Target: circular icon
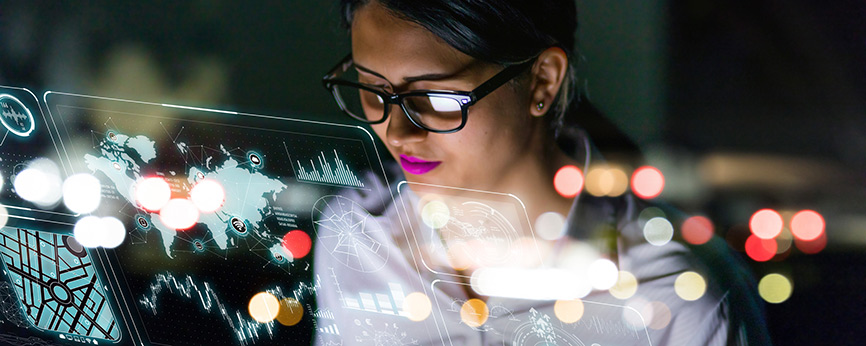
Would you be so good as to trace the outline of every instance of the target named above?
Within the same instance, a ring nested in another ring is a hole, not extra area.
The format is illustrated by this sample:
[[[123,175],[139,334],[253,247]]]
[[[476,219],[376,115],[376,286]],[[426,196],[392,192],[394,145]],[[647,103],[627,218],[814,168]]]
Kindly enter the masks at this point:
[[[252,167],[256,168],[260,168],[263,164],[263,157],[259,153],[251,151],[247,153],[247,156],[250,163]]]
[[[20,137],[28,137],[33,130],[35,125],[33,116],[29,109],[25,107],[23,103],[13,96],[8,94],[0,94],[0,121],[7,130]]]
[[[141,228],[146,229],[150,227],[149,223],[145,217],[141,216],[140,215],[137,219],[137,223]]]
[[[202,242],[199,240],[195,240],[193,243],[194,246],[196,251],[198,252],[202,252],[204,250],[204,246]]]
[[[117,138],[117,134],[113,131],[109,131],[107,135],[110,140],[114,142],[117,142],[118,136]]]
[[[247,235],[247,231],[248,229],[246,223],[241,219],[237,217],[234,217],[230,220],[231,224],[231,228],[238,234],[242,236],[243,236]]]
[[[205,177],[203,173],[201,172],[197,172],[196,174],[197,180],[203,180]]]
[[[63,244],[70,253],[79,258],[83,258],[87,256],[86,249],[71,236],[63,236],[62,239]]]
[[[275,260],[279,263],[280,263],[284,262],[284,258],[285,259],[281,254],[274,252],[276,253],[273,253]]]

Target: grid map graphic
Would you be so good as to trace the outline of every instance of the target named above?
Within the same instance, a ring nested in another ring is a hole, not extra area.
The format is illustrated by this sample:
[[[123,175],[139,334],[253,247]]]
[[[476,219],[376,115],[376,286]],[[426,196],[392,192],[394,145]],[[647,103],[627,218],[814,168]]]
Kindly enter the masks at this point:
[[[115,341],[120,338],[120,330],[106,296],[104,286],[96,275],[95,268],[87,251],[70,236],[21,229],[3,228],[0,232],[0,255],[5,268],[4,272],[17,296],[24,314],[30,323],[40,329],[83,336]]]

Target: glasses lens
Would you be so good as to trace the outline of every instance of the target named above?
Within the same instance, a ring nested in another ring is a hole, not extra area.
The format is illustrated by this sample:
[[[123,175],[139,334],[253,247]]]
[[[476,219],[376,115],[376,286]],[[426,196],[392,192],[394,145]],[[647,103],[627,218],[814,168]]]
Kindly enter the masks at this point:
[[[464,96],[458,96],[444,95],[440,96],[434,95],[421,95],[417,96],[408,96],[403,99],[403,103],[409,112],[410,116],[417,122],[432,130],[447,131],[459,128],[462,124],[463,119],[462,112],[462,103],[458,100]]]
[[[362,121],[371,122],[380,121],[384,116],[384,103],[382,97],[375,93],[366,89],[354,86],[342,85],[334,85],[334,93],[343,106],[345,111],[355,118]]]

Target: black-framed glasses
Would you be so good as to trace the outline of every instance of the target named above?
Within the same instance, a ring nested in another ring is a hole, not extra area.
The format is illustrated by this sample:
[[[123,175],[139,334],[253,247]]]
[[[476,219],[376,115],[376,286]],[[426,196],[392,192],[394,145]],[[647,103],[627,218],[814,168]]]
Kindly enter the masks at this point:
[[[392,104],[399,106],[414,125],[428,131],[438,133],[453,133],[463,128],[467,120],[468,108],[516,76],[531,65],[534,59],[507,67],[471,91],[435,90],[416,90],[395,94],[384,90],[389,86],[360,83],[350,54],[325,75],[322,81],[325,88],[331,91],[339,107],[352,118],[371,124],[383,123],[387,118]]]

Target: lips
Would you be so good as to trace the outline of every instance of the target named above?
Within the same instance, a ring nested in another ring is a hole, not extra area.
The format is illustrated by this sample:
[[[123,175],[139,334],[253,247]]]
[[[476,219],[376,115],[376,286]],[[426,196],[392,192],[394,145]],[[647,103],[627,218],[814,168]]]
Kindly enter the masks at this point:
[[[435,168],[443,162],[439,161],[428,161],[418,158],[401,154],[400,157],[400,163],[404,170],[412,174],[421,175],[427,173]]]

